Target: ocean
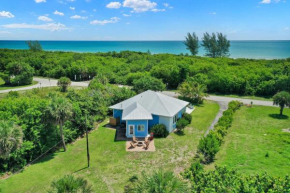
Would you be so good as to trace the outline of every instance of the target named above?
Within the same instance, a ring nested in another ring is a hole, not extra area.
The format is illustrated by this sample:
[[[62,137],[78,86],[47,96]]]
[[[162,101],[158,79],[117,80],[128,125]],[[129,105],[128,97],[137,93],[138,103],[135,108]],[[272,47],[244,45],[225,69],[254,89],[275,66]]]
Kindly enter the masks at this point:
[[[152,54],[165,53],[176,54],[185,53],[189,53],[182,41],[39,41],[45,51],[61,51],[84,52],[103,52],[114,51],[118,52],[126,50],[135,51],[147,52],[149,50]],[[230,54],[230,58],[241,58],[264,59],[275,59],[290,58],[290,40],[286,40],[276,41],[231,41]],[[12,41],[0,40],[0,48],[17,49],[28,49],[28,47],[24,41]],[[202,47],[199,50],[199,56],[204,56],[205,52]]]

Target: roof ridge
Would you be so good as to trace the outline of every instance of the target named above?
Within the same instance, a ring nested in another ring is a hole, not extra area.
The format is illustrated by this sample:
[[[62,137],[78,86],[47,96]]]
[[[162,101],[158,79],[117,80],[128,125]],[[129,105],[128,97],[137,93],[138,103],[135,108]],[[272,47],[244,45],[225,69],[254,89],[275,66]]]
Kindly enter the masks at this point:
[[[164,106],[166,110],[169,115],[171,115],[171,114],[167,108],[166,105],[164,105],[163,101],[160,99],[159,94],[158,92],[154,92],[157,96],[158,100],[160,101],[163,106],[163,108]]]

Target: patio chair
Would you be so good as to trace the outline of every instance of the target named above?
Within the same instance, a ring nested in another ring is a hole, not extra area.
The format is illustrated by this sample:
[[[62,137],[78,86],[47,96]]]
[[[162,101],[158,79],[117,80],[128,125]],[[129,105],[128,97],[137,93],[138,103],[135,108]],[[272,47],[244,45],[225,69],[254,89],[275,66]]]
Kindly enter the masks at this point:
[[[137,143],[129,142],[131,146],[128,148],[132,148],[130,147],[135,148],[137,145]]]
[[[145,149],[146,151],[149,147],[150,142],[148,140],[147,142],[145,141],[143,146]]]
[[[133,141],[132,139],[133,143],[138,143],[138,139],[134,136],[133,137]]]

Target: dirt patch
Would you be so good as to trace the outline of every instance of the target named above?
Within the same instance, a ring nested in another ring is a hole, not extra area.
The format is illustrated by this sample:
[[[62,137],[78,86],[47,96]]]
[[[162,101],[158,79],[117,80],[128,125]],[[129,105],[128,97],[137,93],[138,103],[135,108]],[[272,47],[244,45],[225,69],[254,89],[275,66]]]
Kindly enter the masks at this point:
[[[284,132],[286,132],[290,133],[290,128],[286,129],[281,130]]]

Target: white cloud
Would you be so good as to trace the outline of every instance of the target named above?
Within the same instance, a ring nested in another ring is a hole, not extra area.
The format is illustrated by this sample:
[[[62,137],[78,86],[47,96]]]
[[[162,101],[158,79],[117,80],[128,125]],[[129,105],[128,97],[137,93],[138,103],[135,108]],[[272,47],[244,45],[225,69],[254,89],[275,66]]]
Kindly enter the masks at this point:
[[[124,17],[130,17],[132,15],[130,14],[123,14]]]
[[[49,22],[54,21],[52,19],[46,16],[39,16],[38,19],[39,20],[47,22]]]
[[[271,3],[271,0],[263,0],[259,3],[263,4],[267,4]]]
[[[216,15],[218,13],[214,12],[211,12],[208,14],[212,15]]]
[[[111,2],[105,6],[108,8],[115,9],[119,9],[121,7],[121,3],[119,2]]]
[[[1,11],[0,14],[0,18],[14,18],[14,15],[7,11]]]
[[[164,9],[153,9],[150,11],[155,12],[164,12],[166,10]]]
[[[75,10],[75,7],[70,7],[71,10]]]
[[[69,2],[74,2],[76,0],[66,0]]]
[[[35,0],[36,3],[42,3],[46,2],[46,0]]]
[[[166,7],[169,7],[169,4],[168,3],[164,3],[162,4]]]
[[[56,10],[53,14],[57,15],[64,16],[64,13],[60,12],[59,12]]]
[[[86,0],[87,3],[91,2],[91,0]]]
[[[290,31],[290,27],[285,27],[284,30],[286,31]]]
[[[7,31],[0,31],[0,34],[11,34],[11,32]]]
[[[269,4],[275,2],[275,3],[279,3],[281,1],[279,0],[263,0],[259,3],[262,4]],[[282,2],[287,2],[285,1],[284,1]]]
[[[81,13],[86,13],[86,11],[85,10],[81,10]]]
[[[94,9],[92,10],[95,12],[98,10]]]
[[[95,25],[104,25],[110,23],[116,23],[121,19],[117,17],[113,17],[109,20],[95,20],[90,22],[90,24]]]
[[[24,23],[20,24],[14,23],[16,24],[11,24],[1,25],[5,28],[16,29],[35,29],[51,31],[57,31],[66,30],[70,30],[70,28],[67,28],[64,24],[58,23],[40,24],[42,25],[28,24]]]
[[[80,15],[76,15],[69,17],[72,19],[87,19],[89,17],[78,16]]]
[[[123,5],[125,7],[132,8],[133,10],[133,12],[144,12],[154,9],[157,5],[157,3],[149,1],[150,0],[124,0]]]

